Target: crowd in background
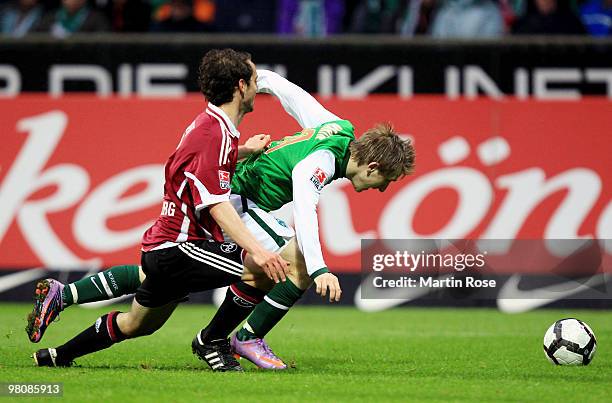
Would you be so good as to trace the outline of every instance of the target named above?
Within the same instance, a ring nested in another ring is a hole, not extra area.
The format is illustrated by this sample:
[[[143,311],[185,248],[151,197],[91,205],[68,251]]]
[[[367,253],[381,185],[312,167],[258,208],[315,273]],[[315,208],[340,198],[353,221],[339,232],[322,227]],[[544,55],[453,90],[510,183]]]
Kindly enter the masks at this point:
[[[612,34],[612,0],[12,0],[0,2],[0,31],[4,36],[21,37],[33,32],[48,33],[56,37],[65,37],[77,32],[178,32],[229,33],[273,33],[317,37],[339,34],[395,34],[403,36],[428,35],[439,38],[482,38],[497,37],[510,34],[545,35],[557,34],[605,36]]]

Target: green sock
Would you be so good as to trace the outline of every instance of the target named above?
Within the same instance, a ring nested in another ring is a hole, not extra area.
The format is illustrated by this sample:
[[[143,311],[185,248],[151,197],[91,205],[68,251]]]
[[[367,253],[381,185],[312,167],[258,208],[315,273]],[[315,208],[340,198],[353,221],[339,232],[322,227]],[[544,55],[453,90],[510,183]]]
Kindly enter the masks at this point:
[[[243,327],[237,333],[237,339],[243,341],[256,338],[264,338],[267,333],[283,318],[293,304],[299,300],[305,291],[300,289],[288,279],[284,282],[281,282],[275,285],[269,293],[265,296],[263,301],[258,304],[254,310],[249,316]]]
[[[139,276],[139,266],[135,265],[125,265],[121,266],[115,266],[108,269],[65,286],[62,293],[63,307],[65,308],[73,304],[79,304],[106,300],[128,294],[134,293],[141,283]]]

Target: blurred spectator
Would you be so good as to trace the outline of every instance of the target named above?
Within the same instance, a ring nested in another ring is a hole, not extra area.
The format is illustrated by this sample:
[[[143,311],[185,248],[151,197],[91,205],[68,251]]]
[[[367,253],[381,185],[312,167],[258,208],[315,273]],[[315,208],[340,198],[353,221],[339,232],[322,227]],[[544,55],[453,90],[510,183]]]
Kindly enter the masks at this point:
[[[428,34],[430,30],[436,4],[436,0],[403,0],[402,5],[398,13],[398,19],[396,22],[396,32],[398,32],[404,36],[410,36],[424,34]]]
[[[444,0],[435,14],[431,29],[432,36],[439,38],[471,38],[494,37],[501,36],[504,32],[504,24],[499,5],[495,0]]]
[[[147,0],[97,0],[96,4],[104,11],[112,27],[112,30],[116,32],[145,32],[149,30],[151,19],[152,8],[150,2]]]
[[[93,9],[87,4],[87,0],[62,0],[60,8],[50,12],[45,15],[36,29],[38,31],[51,33],[53,36],[62,38],[78,32],[101,32],[110,30],[108,22],[102,13]]]
[[[509,0],[499,0],[500,9],[505,26],[507,32],[509,32],[512,26],[516,20],[518,12],[517,14],[516,9],[517,11],[516,2]]]
[[[404,36],[411,36],[417,34],[424,34],[429,33],[431,21],[436,4],[436,0],[360,0],[353,7],[354,2],[347,7],[347,12],[350,13],[350,23],[348,27],[348,31],[356,33],[399,33]]]
[[[533,0],[528,3],[526,14],[517,20],[513,27],[512,32],[515,34],[540,34],[544,35],[557,34],[585,34],[586,30],[578,17],[573,12],[567,0],[562,1],[554,0]]]
[[[350,31],[356,33],[392,33],[396,31],[395,27],[395,23],[402,4],[401,0],[361,0],[353,10],[352,20],[350,28]]]
[[[345,8],[344,0],[278,0],[277,28],[277,32],[283,34],[296,34],[304,36],[318,37],[342,32],[342,25]]]
[[[150,0],[153,7],[153,20],[151,26],[151,31],[156,32],[209,32],[214,30],[216,7],[214,0]]]
[[[269,0],[222,0],[216,2],[215,28],[221,32],[260,33],[271,33],[275,32],[276,26],[276,13],[277,13],[275,1]]]
[[[606,36],[612,34],[612,0],[589,0],[581,8],[581,13],[582,21],[590,34],[594,36]]]
[[[528,0],[499,0],[503,3],[506,3],[510,10],[516,17],[520,17],[526,13],[527,5]]]
[[[39,22],[43,15],[43,9],[38,0],[19,0],[10,2],[0,9],[0,31],[3,35],[17,37],[21,37],[32,31]]]
[[[170,0],[168,9],[160,8],[158,11],[158,21],[153,22],[151,26],[151,31],[156,32],[195,32],[210,31],[213,29],[212,25],[198,21],[194,13],[194,4],[192,0]]]

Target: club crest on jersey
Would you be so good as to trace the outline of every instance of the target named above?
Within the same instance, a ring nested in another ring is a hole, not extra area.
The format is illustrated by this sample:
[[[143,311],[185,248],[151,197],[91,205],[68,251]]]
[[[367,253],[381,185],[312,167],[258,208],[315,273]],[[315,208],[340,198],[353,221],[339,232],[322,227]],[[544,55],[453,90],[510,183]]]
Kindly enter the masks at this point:
[[[218,173],[219,177],[220,188],[225,190],[229,190],[230,188],[230,175],[228,171],[224,171],[220,170],[219,171]]]
[[[310,179],[310,180],[314,185],[316,189],[320,191],[323,189],[325,181],[327,180],[327,175],[321,168],[317,168],[314,173]]]
[[[225,242],[220,245],[220,249],[225,253],[231,253],[237,250],[237,244],[236,244],[232,242]]]

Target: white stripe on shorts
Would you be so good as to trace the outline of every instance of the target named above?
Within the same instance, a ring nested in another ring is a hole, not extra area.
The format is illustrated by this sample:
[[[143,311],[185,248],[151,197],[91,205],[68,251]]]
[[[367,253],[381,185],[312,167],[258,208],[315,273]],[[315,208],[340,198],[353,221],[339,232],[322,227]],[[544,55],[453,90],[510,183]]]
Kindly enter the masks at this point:
[[[231,270],[225,267],[221,266],[216,262],[208,257],[199,256],[193,253],[184,247],[184,244],[180,244],[179,247],[180,250],[193,259],[204,263],[210,266],[236,276],[241,277],[242,273],[237,271]]]
[[[232,270],[236,270],[242,273],[243,271],[243,266],[242,264],[222,256],[211,252],[197,246],[190,242],[185,242],[184,244],[187,249],[191,251],[195,254],[199,256],[212,258],[217,263]]]
[[[185,244],[191,247],[189,248],[192,249],[198,252],[200,252],[204,254],[209,255],[227,263],[238,267],[238,269],[242,271],[242,264],[230,259],[220,255],[211,252],[197,246],[191,242],[186,242]]]

